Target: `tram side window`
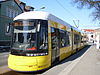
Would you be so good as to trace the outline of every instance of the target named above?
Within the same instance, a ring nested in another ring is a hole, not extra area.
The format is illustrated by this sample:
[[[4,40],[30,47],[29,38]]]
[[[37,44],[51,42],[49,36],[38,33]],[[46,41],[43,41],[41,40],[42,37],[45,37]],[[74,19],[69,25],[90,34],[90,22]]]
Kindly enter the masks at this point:
[[[81,37],[81,43],[85,42],[84,41],[84,37],[82,35]]]
[[[74,44],[77,44],[78,42],[77,38],[77,34],[74,34]]]
[[[52,46],[52,50],[57,50],[58,48],[58,34],[57,36],[58,32],[57,34],[57,29],[52,27],[51,30],[51,36],[52,44],[51,42]]]
[[[43,20],[40,22],[40,30],[39,34],[37,38],[39,39],[37,39],[38,43],[38,46],[40,50],[47,50],[48,48],[48,25],[47,21]]]
[[[78,34],[74,34],[74,44],[78,44],[80,41],[80,36]]]
[[[81,43],[85,43],[86,41],[86,36],[81,36]]]
[[[70,33],[68,32],[66,32],[66,42],[67,46],[70,45],[69,36]]]
[[[60,48],[67,46],[67,42],[65,41],[67,41],[66,36],[66,31],[62,30],[60,30]]]

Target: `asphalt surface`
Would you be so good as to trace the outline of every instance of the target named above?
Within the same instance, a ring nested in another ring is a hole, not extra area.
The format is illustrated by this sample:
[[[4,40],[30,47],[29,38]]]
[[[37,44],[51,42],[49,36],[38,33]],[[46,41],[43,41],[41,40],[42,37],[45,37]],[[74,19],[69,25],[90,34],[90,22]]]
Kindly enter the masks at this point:
[[[7,65],[7,60],[9,52],[3,52],[5,53],[0,53],[0,67]]]

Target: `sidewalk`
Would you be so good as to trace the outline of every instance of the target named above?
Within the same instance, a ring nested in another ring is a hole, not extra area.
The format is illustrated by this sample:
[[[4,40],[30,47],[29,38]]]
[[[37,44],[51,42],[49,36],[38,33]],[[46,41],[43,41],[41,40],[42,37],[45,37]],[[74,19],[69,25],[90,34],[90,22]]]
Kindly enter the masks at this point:
[[[68,72],[67,66],[66,68],[66,70],[65,68],[62,72],[61,71],[59,75],[100,75],[100,51],[96,49],[96,47],[95,46],[91,46],[83,56],[81,56],[82,58],[78,61],[80,62],[77,62],[75,66]],[[76,62],[76,61],[75,60],[75,62]]]

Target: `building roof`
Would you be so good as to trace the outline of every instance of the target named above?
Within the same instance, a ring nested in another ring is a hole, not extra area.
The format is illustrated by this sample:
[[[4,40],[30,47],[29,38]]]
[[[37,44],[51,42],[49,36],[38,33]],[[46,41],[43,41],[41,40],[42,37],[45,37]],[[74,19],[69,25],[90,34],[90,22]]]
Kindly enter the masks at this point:
[[[25,6],[25,11],[33,11],[34,9],[34,7],[29,6]]]
[[[100,30],[100,28],[96,28],[98,29],[94,29],[96,30]]]
[[[95,28],[94,32],[100,32],[100,28],[96,29]]]
[[[21,2],[22,1],[16,0],[15,0],[19,5]]]
[[[20,6],[17,1],[20,1],[18,0],[0,0],[1,5],[3,2],[14,1],[18,6],[21,10],[22,11],[23,11],[21,7]]]
[[[26,3],[22,2],[19,0],[15,0],[19,6],[23,5],[25,7],[23,8],[22,8],[24,12],[27,11],[33,11],[34,9],[34,7],[28,6],[26,6]]]
[[[94,32],[94,29],[82,29],[86,32]]]

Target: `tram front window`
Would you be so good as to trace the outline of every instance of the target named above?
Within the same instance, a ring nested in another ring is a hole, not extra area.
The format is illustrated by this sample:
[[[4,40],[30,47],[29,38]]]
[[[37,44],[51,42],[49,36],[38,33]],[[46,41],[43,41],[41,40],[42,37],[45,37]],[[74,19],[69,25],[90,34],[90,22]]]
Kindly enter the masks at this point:
[[[14,29],[13,38],[12,45],[11,54],[15,55],[26,56],[34,56],[47,55],[48,53],[48,46],[47,39],[48,41],[47,30],[46,32],[47,28],[47,27],[46,23],[47,24],[46,22],[43,26],[43,22],[39,20],[34,20],[32,21],[16,21],[14,24]]]

